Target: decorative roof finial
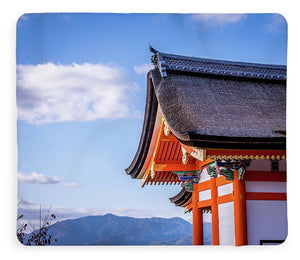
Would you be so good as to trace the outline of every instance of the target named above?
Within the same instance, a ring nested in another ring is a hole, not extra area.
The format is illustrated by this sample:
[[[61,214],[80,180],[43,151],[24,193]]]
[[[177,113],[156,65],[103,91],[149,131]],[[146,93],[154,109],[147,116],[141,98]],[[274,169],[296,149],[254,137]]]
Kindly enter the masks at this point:
[[[155,54],[159,53],[158,52],[158,51],[154,49],[150,44],[149,47],[150,51],[154,53]]]

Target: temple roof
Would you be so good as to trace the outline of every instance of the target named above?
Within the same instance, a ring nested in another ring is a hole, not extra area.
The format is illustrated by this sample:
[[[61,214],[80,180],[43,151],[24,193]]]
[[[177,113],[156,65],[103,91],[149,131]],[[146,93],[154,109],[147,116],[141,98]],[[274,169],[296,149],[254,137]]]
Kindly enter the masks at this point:
[[[154,53],[151,59],[155,67],[147,74],[147,97],[143,129],[137,153],[131,165],[125,171],[133,177],[136,178],[144,163],[148,153],[158,109],[160,109],[172,133],[180,143],[192,147],[198,147],[206,149],[235,149],[258,150],[285,150],[286,142],[286,67],[281,65],[258,64],[237,62],[212,60],[161,53],[151,48]]]
[[[188,145],[201,147],[230,148],[251,149],[285,149],[286,115],[286,66],[273,65],[251,64],[236,62],[219,61],[165,54],[157,52],[152,60],[156,68],[152,71],[153,83],[157,99],[163,114],[172,132],[179,140]],[[206,70],[211,67],[210,71]]]

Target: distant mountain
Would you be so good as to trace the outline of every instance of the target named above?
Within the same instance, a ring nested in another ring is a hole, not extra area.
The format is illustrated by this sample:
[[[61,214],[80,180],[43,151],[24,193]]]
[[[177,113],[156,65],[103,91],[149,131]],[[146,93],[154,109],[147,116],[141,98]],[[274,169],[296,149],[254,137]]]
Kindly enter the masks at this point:
[[[111,214],[107,214],[103,216],[91,216],[80,218],[67,220],[59,222],[49,228],[49,232],[52,236],[52,245],[193,245],[192,225],[188,222],[178,217],[168,219],[155,217],[151,218],[137,218],[118,216]],[[211,240],[211,229],[210,224],[205,223],[204,228],[204,234],[207,234],[204,241],[209,244]],[[57,242],[53,241],[57,238]]]

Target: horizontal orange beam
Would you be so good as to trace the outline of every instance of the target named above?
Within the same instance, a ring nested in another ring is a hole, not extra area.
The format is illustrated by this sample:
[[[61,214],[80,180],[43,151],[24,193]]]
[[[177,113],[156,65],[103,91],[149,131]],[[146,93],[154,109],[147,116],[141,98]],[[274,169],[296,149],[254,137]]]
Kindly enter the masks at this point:
[[[220,186],[226,184],[232,183],[232,181],[228,180],[227,180],[225,176],[219,176],[221,177],[217,177],[216,180],[216,186]]]
[[[193,164],[187,164],[187,165],[175,163],[169,163],[163,164],[164,163],[160,164],[154,164],[154,171],[195,171],[197,170],[195,165]]]
[[[267,181],[282,182],[286,182],[286,172],[275,172],[257,171],[246,171],[245,177],[245,181]]]
[[[197,205],[199,209],[200,208],[211,206],[211,199],[207,199],[209,200],[198,201]]]
[[[220,204],[229,202],[233,201],[233,194],[231,193],[232,194],[228,194],[218,197],[217,198],[217,204]]]
[[[205,190],[210,189],[210,181],[208,180],[209,181],[202,182],[194,185],[195,191],[197,192]]]
[[[278,200],[283,201],[287,200],[287,198],[286,193],[272,193],[254,192],[246,192],[246,200]]]

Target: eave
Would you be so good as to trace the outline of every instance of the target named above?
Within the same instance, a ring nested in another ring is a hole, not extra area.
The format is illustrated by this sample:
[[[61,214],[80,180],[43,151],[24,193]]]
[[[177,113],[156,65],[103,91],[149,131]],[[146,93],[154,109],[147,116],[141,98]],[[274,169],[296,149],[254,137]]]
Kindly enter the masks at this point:
[[[149,149],[151,142],[155,124],[158,105],[157,99],[154,92],[153,84],[152,79],[152,75],[151,70],[147,76],[147,91],[146,95],[147,97],[146,101],[144,121],[140,140],[136,154],[132,162],[129,167],[124,171],[133,178],[137,178],[146,160]]]
[[[243,137],[233,137],[219,136],[203,135],[195,133],[191,133],[183,134],[174,133],[177,137],[180,142],[186,145],[196,147],[210,148],[221,149],[225,149],[229,147],[233,149],[259,150],[286,150],[286,137],[278,137],[274,138],[270,137],[255,138]]]
[[[187,191],[184,189],[182,189],[178,194],[171,198],[169,198],[170,202],[175,204],[177,206],[185,207],[190,202],[192,195],[192,193]]]

